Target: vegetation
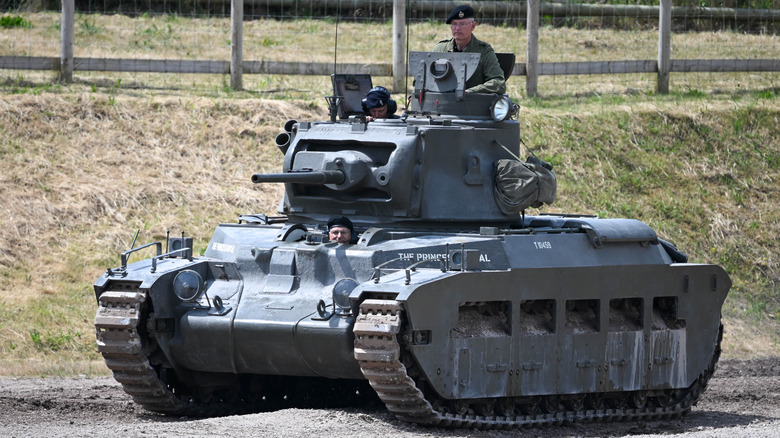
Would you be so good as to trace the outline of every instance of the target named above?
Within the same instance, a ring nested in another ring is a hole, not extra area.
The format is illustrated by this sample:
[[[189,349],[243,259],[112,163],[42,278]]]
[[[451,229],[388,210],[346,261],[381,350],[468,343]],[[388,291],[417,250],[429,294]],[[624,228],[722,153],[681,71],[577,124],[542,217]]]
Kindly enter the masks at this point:
[[[164,75],[131,75],[79,74],[75,84],[60,84],[41,74],[25,72],[0,83],[0,277],[0,375],[44,375],[105,374],[107,370],[95,349],[92,324],[96,305],[91,285],[107,268],[119,266],[119,254],[128,248],[137,229],[140,243],[163,239],[167,230],[195,237],[196,252],[202,252],[217,222],[234,222],[241,213],[274,213],[281,195],[281,186],[255,186],[249,180],[251,173],[278,171],[282,159],[273,141],[287,119],[320,120],[328,118],[323,95],[329,94],[329,78],[293,77],[256,77],[243,92],[230,91],[223,75],[192,75],[174,84]],[[724,308],[726,358],[779,355],[780,278],[780,208],[777,204],[780,175],[780,111],[777,80],[735,75],[685,75],[685,84],[668,96],[653,94],[652,78],[632,77],[577,77],[568,82],[546,77],[540,86],[544,99],[523,99],[523,78],[510,78],[509,94],[521,103],[520,121],[523,140],[542,157],[554,163],[559,185],[557,202],[541,212],[574,212],[641,219],[689,254],[691,261],[720,263],[730,273],[734,285]],[[76,56],[116,56],[97,40],[125,41],[154,57],[174,46],[179,57],[212,58],[194,50],[178,20],[139,18],[131,24],[96,16],[77,19],[86,38],[104,51]],[[256,23],[266,36],[254,49],[259,56],[280,60],[289,47],[306,41],[307,59],[332,61],[331,41],[322,40],[325,23],[301,21],[294,23]],[[637,47],[645,34],[550,30],[546,59],[569,59],[585,55],[565,51],[571,44],[621,59],[624,41],[634,38],[629,47]],[[363,62],[388,50],[386,38],[364,38],[389,32],[389,25],[344,26],[341,42],[354,54],[347,62]],[[0,52],[24,39],[41,56],[57,21],[49,14],[32,14],[29,18],[42,39],[8,38],[0,32]],[[446,32],[439,24],[416,25],[412,50],[422,50]],[[501,45],[519,44],[515,32],[482,25],[480,32]],[[710,40],[737,40],[745,47],[761,46],[762,36],[712,34]],[[291,44],[280,25],[311,36]],[[214,28],[215,21],[193,19],[206,28]]]
[[[28,28],[32,27],[31,23],[22,17],[20,16],[2,16],[0,19],[0,27],[5,29],[17,27]]]
[[[218,15],[189,17],[169,14],[156,15],[146,14],[136,17],[76,13],[74,56],[81,58],[113,59],[230,60],[230,26],[228,17]],[[245,61],[277,62],[282,61],[390,64],[392,23],[388,22],[340,22],[337,28],[334,23],[321,20],[293,19],[289,20],[257,19],[244,22],[243,57]],[[543,63],[562,62],[652,60],[657,58],[658,35],[654,27],[638,27],[617,31],[589,25],[575,28],[541,27],[539,61]],[[780,41],[772,33],[746,34],[741,32],[709,30],[702,32],[675,32],[672,36],[672,59],[775,59],[780,51]],[[81,71],[76,68],[74,80],[111,88],[119,78],[125,88],[179,89],[186,93],[221,95],[231,82],[225,75],[126,73]],[[656,87],[656,78],[653,74],[619,75],[541,76],[537,90],[546,97],[588,92],[606,95],[617,93],[652,92]],[[56,13],[31,13],[24,16],[33,26],[29,28],[13,28],[0,33],[0,55],[60,57],[60,15]],[[780,72],[753,72],[749,73],[671,73],[670,89],[682,93],[698,91],[706,94],[723,90],[767,89],[777,86]],[[312,96],[322,96],[330,86],[330,77],[250,75],[243,76],[244,89],[249,90],[257,97],[277,99],[306,99]],[[479,24],[475,32],[478,37],[490,42],[497,51],[516,53],[518,62],[525,62],[526,35],[524,27]],[[410,28],[408,42],[411,51],[429,50],[437,41],[450,36],[450,29],[440,21],[416,22]],[[56,77],[56,71],[12,71],[18,76],[13,83],[25,86],[25,81],[40,84],[51,83]],[[519,77],[510,82],[509,95],[520,99],[525,93],[523,77]],[[375,78],[375,82],[388,84],[391,78]],[[333,48],[338,38],[338,52]]]

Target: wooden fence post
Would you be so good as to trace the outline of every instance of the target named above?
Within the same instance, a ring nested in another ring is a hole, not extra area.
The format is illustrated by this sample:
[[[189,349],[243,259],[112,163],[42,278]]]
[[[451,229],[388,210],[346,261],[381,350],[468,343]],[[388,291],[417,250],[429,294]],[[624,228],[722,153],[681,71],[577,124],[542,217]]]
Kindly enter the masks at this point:
[[[407,75],[407,70],[405,60],[405,47],[406,9],[405,0],[393,0],[393,65],[392,69],[393,79],[393,91],[397,93],[401,91],[404,86],[404,81]]]
[[[230,81],[232,90],[242,90],[243,58],[243,12],[244,4],[243,0],[231,0],[231,48],[230,71]]]
[[[669,92],[669,75],[671,63],[670,58],[671,10],[671,0],[660,0],[659,21],[658,56],[657,63],[658,69],[657,88],[657,92],[665,94]]]
[[[74,0],[62,0],[61,33],[60,77],[61,80],[67,83],[71,83],[73,79],[74,59],[73,52],[74,30]]]
[[[537,97],[538,70],[538,52],[539,12],[539,0],[528,0],[527,9],[527,45],[526,68],[526,93],[528,97]]]

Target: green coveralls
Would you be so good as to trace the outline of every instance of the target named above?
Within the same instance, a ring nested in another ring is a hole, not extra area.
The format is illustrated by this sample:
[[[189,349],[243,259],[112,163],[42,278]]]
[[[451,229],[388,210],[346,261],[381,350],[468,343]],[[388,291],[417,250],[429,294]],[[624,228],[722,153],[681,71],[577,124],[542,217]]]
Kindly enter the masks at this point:
[[[473,34],[471,40],[462,52],[477,53],[481,54],[480,61],[476,70],[472,76],[467,80],[465,85],[467,93],[493,93],[504,94],[506,89],[503,71],[500,66],[497,58],[493,49],[489,43],[478,40]],[[455,52],[455,41],[453,37],[452,39],[439,41],[433,49],[434,52]]]

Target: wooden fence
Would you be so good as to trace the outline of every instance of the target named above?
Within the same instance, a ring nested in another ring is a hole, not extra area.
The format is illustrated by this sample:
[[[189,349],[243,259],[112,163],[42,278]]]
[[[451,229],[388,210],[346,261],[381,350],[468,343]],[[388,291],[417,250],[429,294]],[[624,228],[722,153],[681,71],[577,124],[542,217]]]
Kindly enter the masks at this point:
[[[780,59],[696,59],[674,60],[670,58],[671,51],[670,40],[672,16],[675,10],[691,8],[671,8],[671,0],[660,0],[660,7],[600,5],[566,5],[543,3],[538,0],[530,0],[526,3],[512,2],[480,2],[480,7],[509,8],[503,13],[525,13],[527,20],[527,43],[526,62],[514,65],[513,75],[526,77],[526,95],[537,96],[538,77],[548,75],[579,75],[657,73],[657,92],[667,93],[669,89],[669,74],[673,72],[780,72]],[[223,0],[231,2],[231,60],[116,59],[74,58],[73,53],[74,27],[74,0],[63,0],[61,22],[61,58],[26,56],[0,56],[0,69],[47,70],[59,71],[61,79],[66,82],[72,81],[74,71],[102,71],[186,74],[191,73],[230,74],[231,88],[242,90],[242,75],[247,74],[290,75],[330,75],[334,70],[334,63],[318,63],[259,61],[244,61],[242,52],[244,0]],[[618,16],[646,16],[659,15],[658,57],[654,60],[538,63],[538,49],[539,15],[552,13],[564,6],[583,15],[596,14]],[[403,0],[393,0],[393,64],[339,64],[339,70],[393,78],[394,91],[402,90],[405,77],[408,73],[405,68],[405,37],[402,24],[405,20],[407,3]],[[748,14],[737,9],[713,8],[712,13],[733,16]],[[761,20],[780,21],[780,10],[761,13]],[[442,3],[453,6],[455,2],[435,2],[442,8]],[[289,0],[272,0],[280,3]],[[423,5],[434,2],[417,2]]]

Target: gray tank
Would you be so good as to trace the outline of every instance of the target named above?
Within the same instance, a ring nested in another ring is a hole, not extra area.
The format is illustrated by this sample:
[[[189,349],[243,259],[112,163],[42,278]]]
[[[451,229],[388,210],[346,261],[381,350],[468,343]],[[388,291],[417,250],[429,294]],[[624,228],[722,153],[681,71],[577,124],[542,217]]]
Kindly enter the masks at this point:
[[[721,350],[721,308],[731,284],[727,273],[717,265],[687,263],[687,257],[641,221],[577,215],[524,215],[525,208],[553,202],[555,177],[540,159],[521,163],[519,123],[512,119],[518,107],[505,96],[464,93],[465,80],[478,62],[478,55],[416,52],[409,54],[415,90],[402,117],[366,123],[358,104],[371,82],[362,76],[335,75],[330,121],[288,121],[276,141],[285,157],[282,173],[251,176],[254,183],[285,183],[278,216],[244,215],[235,223],[218,225],[203,256],[193,257],[192,239],[182,235],[130,249],[121,256],[121,267],[110,269],[95,282],[97,346],[114,375],[134,401],[150,411],[180,415],[208,416],[300,406],[336,406],[379,399],[400,420],[441,426],[485,428],[556,424],[569,421],[616,421],[670,418],[688,412],[700,397],[714,371]],[[354,224],[357,241],[348,245],[328,241],[324,224],[333,216],[348,216]],[[129,264],[132,253],[150,246],[155,256]]]

